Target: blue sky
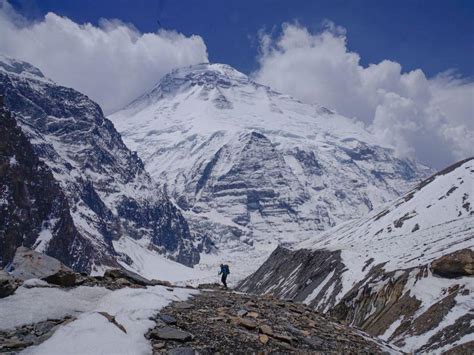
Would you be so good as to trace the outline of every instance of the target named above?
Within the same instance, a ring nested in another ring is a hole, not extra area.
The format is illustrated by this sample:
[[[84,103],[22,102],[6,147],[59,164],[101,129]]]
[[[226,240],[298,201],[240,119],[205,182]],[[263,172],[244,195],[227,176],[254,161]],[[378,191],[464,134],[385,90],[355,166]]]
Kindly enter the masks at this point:
[[[428,1],[412,0],[397,1],[381,0],[333,0],[301,1],[263,0],[257,1],[239,0],[235,1],[209,0],[181,1],[149,0],[16,0],[11,2],[17,11],[31,19],[40,18],[49,11],[68,17],[79,23],[90,22],[96,25],[100,18],[116,18],[132,24],[142,32],[156,32],[158,19],[164,28],[178,31],[187,35],[199,34],[206,43],[210,61],[227,63],[248,74],[257,68],[258,39],[257,34],[261,28],[278,36],[281,23],[296,21],[314,32],[320,30],[323,20],[328,19],[347,29],[348,48],[361,54],[361,64],[377,63],[386,58],[401,63],[405,71],[421,68],[430,77],[449,69],[456,69],[465,77],[474,76],[474,0],[432,0]]]
[[[440,168],[458,160],[474,155],[474,31],[474,0],[344,0],[286,0],[235,1],[227,0],[166,1],[160,0],[0,0],[0,53],[32,63],[59,84],[75,88],[97,101],[107,114],[116,111],[149,90],[166,74],[176,68],[209,61],[229,64],[252,77],[256,81],[307,103],[317,103],[357,121],[394,148],[400,156],[413,157],[435,168]]]

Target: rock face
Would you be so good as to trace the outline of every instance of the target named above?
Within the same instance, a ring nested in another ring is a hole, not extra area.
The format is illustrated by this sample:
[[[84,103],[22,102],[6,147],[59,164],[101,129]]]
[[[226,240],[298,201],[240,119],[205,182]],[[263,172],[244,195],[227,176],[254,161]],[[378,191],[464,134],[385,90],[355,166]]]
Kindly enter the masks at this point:
[[[5,107],[13,112],[21,133],[11,120],[2,119],[3,133],[11,138],[7,146],[2,139],[2,168],[0,175],[8,189],[0,192],[0,219],[5,220],[9,230],[1,229],[0,242],[6,247],[2,249],[2,266],[10,262],[16,247],[22,244],[53,255],[76,270],[99,273],[104,267],[117,266],[117,261],[134,265],[128,252],[142,248],[167,256],[186,265],[193,265],[199,261],[199,253],[204,245],[200,237],[191,233],[186,221],[177,208],[145,172],[142,161],[123,144],[120,136],[110,121],[105,118],[99,106],[85,96],[74,90],[57,85],[42,75],[40,71],[27,63],[0,57],[0,95],[4,95]],[[32,224],[17,222],[20,212],[26,215]],[[31,182],[35,172],[40,172],[40,183],[37,187]],[[13,140],[21,134],[23,142],[19,143]],[[31,225],[32,229],[23,234],[26,225]]]
[[[186,346],[189,353],[209,354],[218,353],[228,354],[237,352],[246,354],[267,353],[371,353],[375,354],[387,352],[398,353],[398,351],[379,340],[374,339],[360,331],[337,323],[332,319],[316,312],[310,307],[300,303],[279,300],[268,296],[263,297],[222,291],[215,289],[210,292],[205,290],[190,300],[192,307],[181,307],[179,302],[166,307],[155,317],[156,327],[148,332],[147,336],[151,341],[155,353],[177,353]],[[164,316],[173,318],[173,325],[166,324],[162,321]],[[244,309],[248,311],[246,315],[239,316],[239,312]]]
[[[152,91],[142,96],[121,111],[110,116],[128,146],[137,151],[153,177],[162,183],[184,211],[194,229],[210,235],[221,250],[236,252],[235,259],[248,270],[257,268],[279,242],[289,244],[300,241],[350,218],[361,216],[406,191],[427,175],[430,170],[412,161],[397,158],[392,149],[352,121],[317,105],[308,105],[256,83],[243,74],[224,64],[201,64],[177,70],[164,77]]]
[[[435,260],[431,263],[431,267],[434,273],[439,275],[443,277],[451,277],[474,276],[474,250],[470,249],[463,249],[453,253],[443,256]]]
[[[319,311],[328,313],[342,322],[359,327],[370,334],[391,342],[406,351],[439,352],[458,347],[473,349],[469,342],[474,314],[470,311],[474,286],[472,274],[472,247],[474,240],[474,221],[472,187],[474,183],[474,158],[462,161],[434,175],[400,198],[363,218],[346,223],[300,244],[291,249],[278,247],[260,269],[241,283],[238,290],[263,294],[270,293],[282,298],[304,302]]]
[[[66,266],[56,259],[49,256],[29,249],[25,247],[18,247],[11,266],[12,271],[9,273],[14,277],[23,281],[35,278],[41,279],[50,283],[66,287],[75,285],[76,281],[76,275],[74,271]]]
[[[67,200],[49,168],[38,157],[31,144],[18,125],[16,121],[4,107],[0,96],[0,266],[5,266],[12,260],[18,246],[24,245],[45,252],[79,271],[87,268],[88,258],[93,258],[94,252],[90,242],[77,231],[69,211],[69,205]],[[68,251],[73,249],[81,250],[85,253],[77,253],[73,259]]]

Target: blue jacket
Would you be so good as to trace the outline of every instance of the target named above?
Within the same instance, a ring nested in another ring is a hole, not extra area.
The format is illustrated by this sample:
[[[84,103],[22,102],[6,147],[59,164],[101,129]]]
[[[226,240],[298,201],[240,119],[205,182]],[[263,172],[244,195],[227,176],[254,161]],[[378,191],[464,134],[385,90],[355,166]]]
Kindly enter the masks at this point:
[[[229,266],[227,265],[221,265],[221,269],[220,270],[219,275],[222,274],[225,276],[229,274],[230,274]]]

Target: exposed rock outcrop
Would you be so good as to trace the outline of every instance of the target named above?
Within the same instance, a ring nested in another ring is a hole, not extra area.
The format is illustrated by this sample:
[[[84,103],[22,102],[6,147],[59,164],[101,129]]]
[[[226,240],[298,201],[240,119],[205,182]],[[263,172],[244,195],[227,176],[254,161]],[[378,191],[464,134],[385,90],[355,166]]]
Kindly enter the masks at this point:
[[[278,246],[264,264],[250,277],[244,280],[239,284],[238,289],[247,292],[258,293],[269,293],[277,297],[285,299],[292,299],[300,302],[304,301],[308,304],[313,305],[318,311],[323,311],[335,303],[335,296],[340,292],[342,285],[340,280],[341,274],[345,267],[341,260],[340,251],[316,250],[312,251],[303,249],[294,251]],[[292,284],[295,287],[287,287]]]
[[[443,277],[453,278],[457,277],[466,276],[474,276],[474,249],[462,249],[450,254],[441,257],[435,260],[431,263],[431,267],[434,273]]]

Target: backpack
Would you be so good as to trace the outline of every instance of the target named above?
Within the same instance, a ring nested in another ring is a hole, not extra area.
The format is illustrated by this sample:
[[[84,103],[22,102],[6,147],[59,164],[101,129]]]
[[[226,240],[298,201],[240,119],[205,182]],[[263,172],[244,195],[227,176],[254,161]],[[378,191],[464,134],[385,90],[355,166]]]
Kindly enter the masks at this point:
[[[229,266],[227,265],[223,265],[223,270],[225,274],[230,274]]]

